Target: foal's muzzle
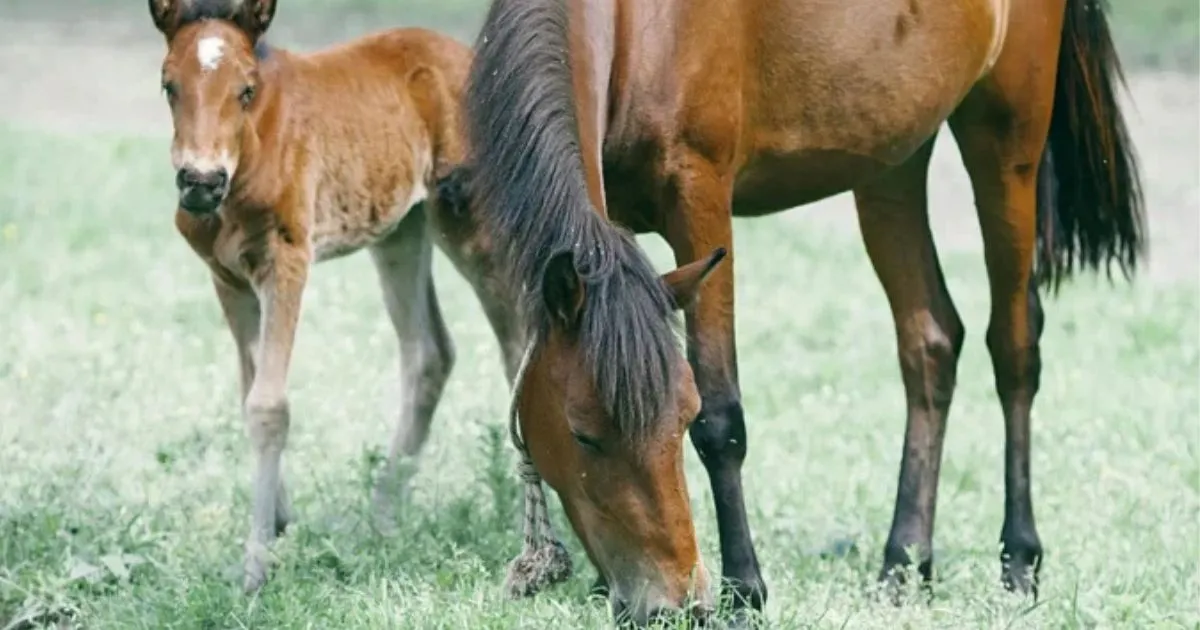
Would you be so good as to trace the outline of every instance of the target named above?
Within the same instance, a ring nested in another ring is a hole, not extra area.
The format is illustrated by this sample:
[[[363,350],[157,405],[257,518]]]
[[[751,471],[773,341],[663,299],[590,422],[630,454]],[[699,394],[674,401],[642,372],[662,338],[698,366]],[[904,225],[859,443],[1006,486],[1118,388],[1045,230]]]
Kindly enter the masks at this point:
[[[228,191],[229,180],[227,171],[223,168],[205,172],[186,166],[177,171],[176,184],[179,191],[179,204],[186,211],[193,214],[205,214],[215,211],[220,205]]]

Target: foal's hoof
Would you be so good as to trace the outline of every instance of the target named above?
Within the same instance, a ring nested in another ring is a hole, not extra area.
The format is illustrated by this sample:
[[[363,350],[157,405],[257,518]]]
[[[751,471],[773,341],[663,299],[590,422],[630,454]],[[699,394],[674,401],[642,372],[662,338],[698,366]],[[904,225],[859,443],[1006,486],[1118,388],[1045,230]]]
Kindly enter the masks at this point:
[[[607,599],[610,593],[607,583],[604,577],[600,574],[589,588],[588,597],[593,597]]]
[[[247,568],[244,575],[243,584],[243,590],[246,595],[252,595],[258,592],[266,583],[266,571],[259,568],[253,569]]]
[[[371,524],[376,533],[386,538],[394,537],[397,533],[396,516],[395,511],[390,502],[378,502],[371,508]]]
[[[263,544],[247,543],[244,558],[243,590],[248,596],[260,590],[267,580],[268,571],[271,563],[270,552]]]

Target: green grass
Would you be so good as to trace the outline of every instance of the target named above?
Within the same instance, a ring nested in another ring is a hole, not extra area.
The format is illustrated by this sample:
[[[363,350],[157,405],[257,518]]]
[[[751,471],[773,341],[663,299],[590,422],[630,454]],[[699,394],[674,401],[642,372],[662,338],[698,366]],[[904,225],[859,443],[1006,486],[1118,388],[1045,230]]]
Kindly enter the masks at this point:
[[[0,524],[0,620],[26,618],[54,627],[125,628],[498,628],[603,627],[607,608],[584,598],[593,572],[571,536],[579,577],[531,601],[506,602],[501,595],[504,567],[520,545],[512,450],[500,436],[506,397],[497,349],[466,283],[439,257],[436,274],[459,358],[397,539],[380,539],[366,525],[369,489],[390,432],[397,349],[364,254],[320,265],[308,291],[290,387],[294,420],[285,463],[300,520],[277,547],[283,562],[259,597],[240,594],[240,545],[248,522],[249,450],[238,413],[234,351],[201,264],[175,232],[166,140],[107,136],[64,137],[0,128]],[[776,217],[737,224],[740,359],[752,455],[745,469],[750,516],[771,593],[768,614],[782,628],[1198,627],[1200,460],[1197,441],[1198,295],[1195,286],[1135,287],[1084,277],[1047,305],[1042,391],[1034,411],[1034,503],[1047,553],[1042,603],[1035,607],[999,590],[996,542],[1002,518],[1002,425],[982,336],[988,305],[981,256],[944,256],[948,281],[969,331],[943,464],[936,544],[940,581],[932,605],[895,609],[873,605],[861,594],[876,572],[891,513],[903,427],[903,398],[886,304],[859,244],[849,236],[807,231],[803,222]],[[719,570],[713,510],[703,471],[689,446],[687,464],[697,522],[709,568]],[[833,561],[811,552],[844,535],[857,539],[858,553]],[[668,259],[661,241],[643,240],[660,266]]]

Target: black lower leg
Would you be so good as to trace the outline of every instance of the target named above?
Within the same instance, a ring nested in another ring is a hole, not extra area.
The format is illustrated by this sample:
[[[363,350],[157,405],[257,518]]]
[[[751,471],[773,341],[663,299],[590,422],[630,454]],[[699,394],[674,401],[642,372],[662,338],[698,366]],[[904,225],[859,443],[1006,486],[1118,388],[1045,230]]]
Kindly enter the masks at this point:
[[[915,564],[925,586],[932,580],[932,544],[940,467],[947,419],[955,385],[957,363],[965,336],[964,329],[953,307],[940,309],[941,317],[931,318],[918,336],[899,330],[900,360],[907,400],[908,416],[892,526],[885,548],[880,579],[898,586],[904,582],[905,572],[899,569]]]
[[[741,475],[741,467],[747,451],[745,422],[742,407],[736,395],[705,400],[701,413],[690,429],[691,439],[708,473],[715,504],[722,561],[723,591],[732,597],[732,605],[736,608],[749,607],[761,611],[767,599],[767,592],[753,544],[745,508]]]
[[[1006,430],[1005,465],[1005,516],[1000,538],[1001,542],[1002,582],[1007,590],[1037,595],[1037,581],[1043,550],[1036,528],[1031,497],[1030,448],[1030,425],[1032,402],[1039,388],[1041,365],[1039,344],[1044,318],[1037,290],[1031,286],[1028,291],[1028,310],[1029,342],[1025,348],[1010,348],[1003,342],[1012,336],[1000,334],[989,334],[989,345],[993,358],[997,390],[1003,408]]]

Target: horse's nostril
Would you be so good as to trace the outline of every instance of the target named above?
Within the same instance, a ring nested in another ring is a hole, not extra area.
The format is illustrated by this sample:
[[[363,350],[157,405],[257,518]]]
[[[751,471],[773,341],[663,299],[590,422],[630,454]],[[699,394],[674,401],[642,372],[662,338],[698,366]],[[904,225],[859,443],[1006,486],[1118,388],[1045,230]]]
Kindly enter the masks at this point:
[[[183,167],[177,172],[176,183],[179,189],[198,187],[216,190],[223,188],[228,182],[228,172],[222,167],[209,172],[203,172],[190,167]]]

